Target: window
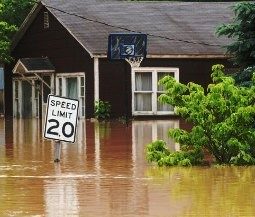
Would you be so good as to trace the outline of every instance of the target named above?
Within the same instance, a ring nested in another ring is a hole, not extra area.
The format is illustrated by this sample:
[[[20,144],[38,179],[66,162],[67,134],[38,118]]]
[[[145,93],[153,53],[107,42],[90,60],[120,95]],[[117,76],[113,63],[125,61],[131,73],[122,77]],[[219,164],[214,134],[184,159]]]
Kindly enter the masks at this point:
[[[57,95],[66,97],[79,100],[79,117],[85,117],[85,74],[83,73],[62,73],[57,75],[56,89],[56,93]]]
[[[158,101],[158,97],[164,92],[163,86],[158,84],[158,81],[167,75],[175,77],[175,79],[179,80],[179,68],[158,68],[142,67],[138,68],[132,69],[132,111],[133,115],[159,115],[174,114],[174,109],[171,105],[163,104]]]

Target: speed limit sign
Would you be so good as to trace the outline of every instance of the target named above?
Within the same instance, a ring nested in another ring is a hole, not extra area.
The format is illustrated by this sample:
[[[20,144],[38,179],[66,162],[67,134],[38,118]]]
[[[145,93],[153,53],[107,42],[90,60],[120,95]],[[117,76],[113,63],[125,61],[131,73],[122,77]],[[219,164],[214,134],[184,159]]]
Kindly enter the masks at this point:
[[[51,95],[48,96],[47,108],[47,112],[45,120],[44,135],[45,138],[51,139],[68,142],[74,142],[75,140],[76,129],[77,125],[77,121],[79,102],[78,100],[62,97]]]

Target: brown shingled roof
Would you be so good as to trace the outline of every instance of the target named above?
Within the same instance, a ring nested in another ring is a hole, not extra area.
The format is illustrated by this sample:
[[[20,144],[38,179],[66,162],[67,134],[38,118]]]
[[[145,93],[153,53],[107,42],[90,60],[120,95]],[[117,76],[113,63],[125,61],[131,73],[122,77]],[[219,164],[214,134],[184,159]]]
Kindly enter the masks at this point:
[[[22,58],[20,59],[21,63],[25,66],[28,71],[55,71],[55,68],[47,57],[42,57],[40,58]]]
[[[222,46],[228,44],[229,40],[215,37],[215,31],[216,27],[223,23],[230,22],[233,16],[231,7],[234,3],[182,2],[135,2],[111,0],[43,0],[43,3],[48,9],[71,33],[92,56],[99,55],[106,55],[107,49],[108,36],[110,33],[125,32],[121,27],[129,29],[136,32],[142,32],[148,34],[148,55],[223,55],[224,53]],[[73,15],[70,14],[75,14],[90,19],[90,21]],[[163,37],[149,36],[151,35],[157,35]]]

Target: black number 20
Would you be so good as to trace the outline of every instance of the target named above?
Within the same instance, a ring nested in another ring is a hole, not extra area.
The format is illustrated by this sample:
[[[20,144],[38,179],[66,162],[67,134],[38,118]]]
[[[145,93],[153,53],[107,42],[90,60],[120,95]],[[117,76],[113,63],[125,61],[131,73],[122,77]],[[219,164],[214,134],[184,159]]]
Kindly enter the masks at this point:
[[[68,138],[73,136],[74,130],[74,125],[70,122],[65,122],[62,127],[62,132],[64,136]],[[48,134],[57,135],[59,135],[58,132],[54,132],[53,130],[58,128],[59,127],[59,123],[58,121],[54,119],[51,119],[47,121],[50,123],[56,123],[53,126],[49,127],[49,129],[47,131]],[[71,127],[71,131],[70,133],[66,133],[66,127],[69,125]]]

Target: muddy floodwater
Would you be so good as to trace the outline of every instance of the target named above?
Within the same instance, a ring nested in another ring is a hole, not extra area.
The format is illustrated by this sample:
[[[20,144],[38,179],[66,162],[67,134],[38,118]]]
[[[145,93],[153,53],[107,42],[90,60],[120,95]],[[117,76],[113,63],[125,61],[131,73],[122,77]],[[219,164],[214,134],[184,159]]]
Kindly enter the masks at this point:
[[[147,163],[144,150],[147,143],[158,138],[167,140],[169,147],[173,150],[179,149],[179,145],[167,138],[167,129],[181,126],[180,120],[154,121],[132,121],[127,125],[120,122],[101,123],[79,120],[77,140],[74,144],[62,143],[61,163],[54,163],[54,142],[42,139],[42,128],[38,119],[22,120],[13,120],[13,132],[10,126],[4,129],[4,121],[0,118],[0,216],[6,217],[11,216],[48,216],[56,217],[60,216],[109,217],[133,217],[154,216],[160,217],[209,216],[216,217],[221,216],[226,217],[255,216],[255,167],[224,167],[218,168],[214,167],[168,168],[158,168]]]

